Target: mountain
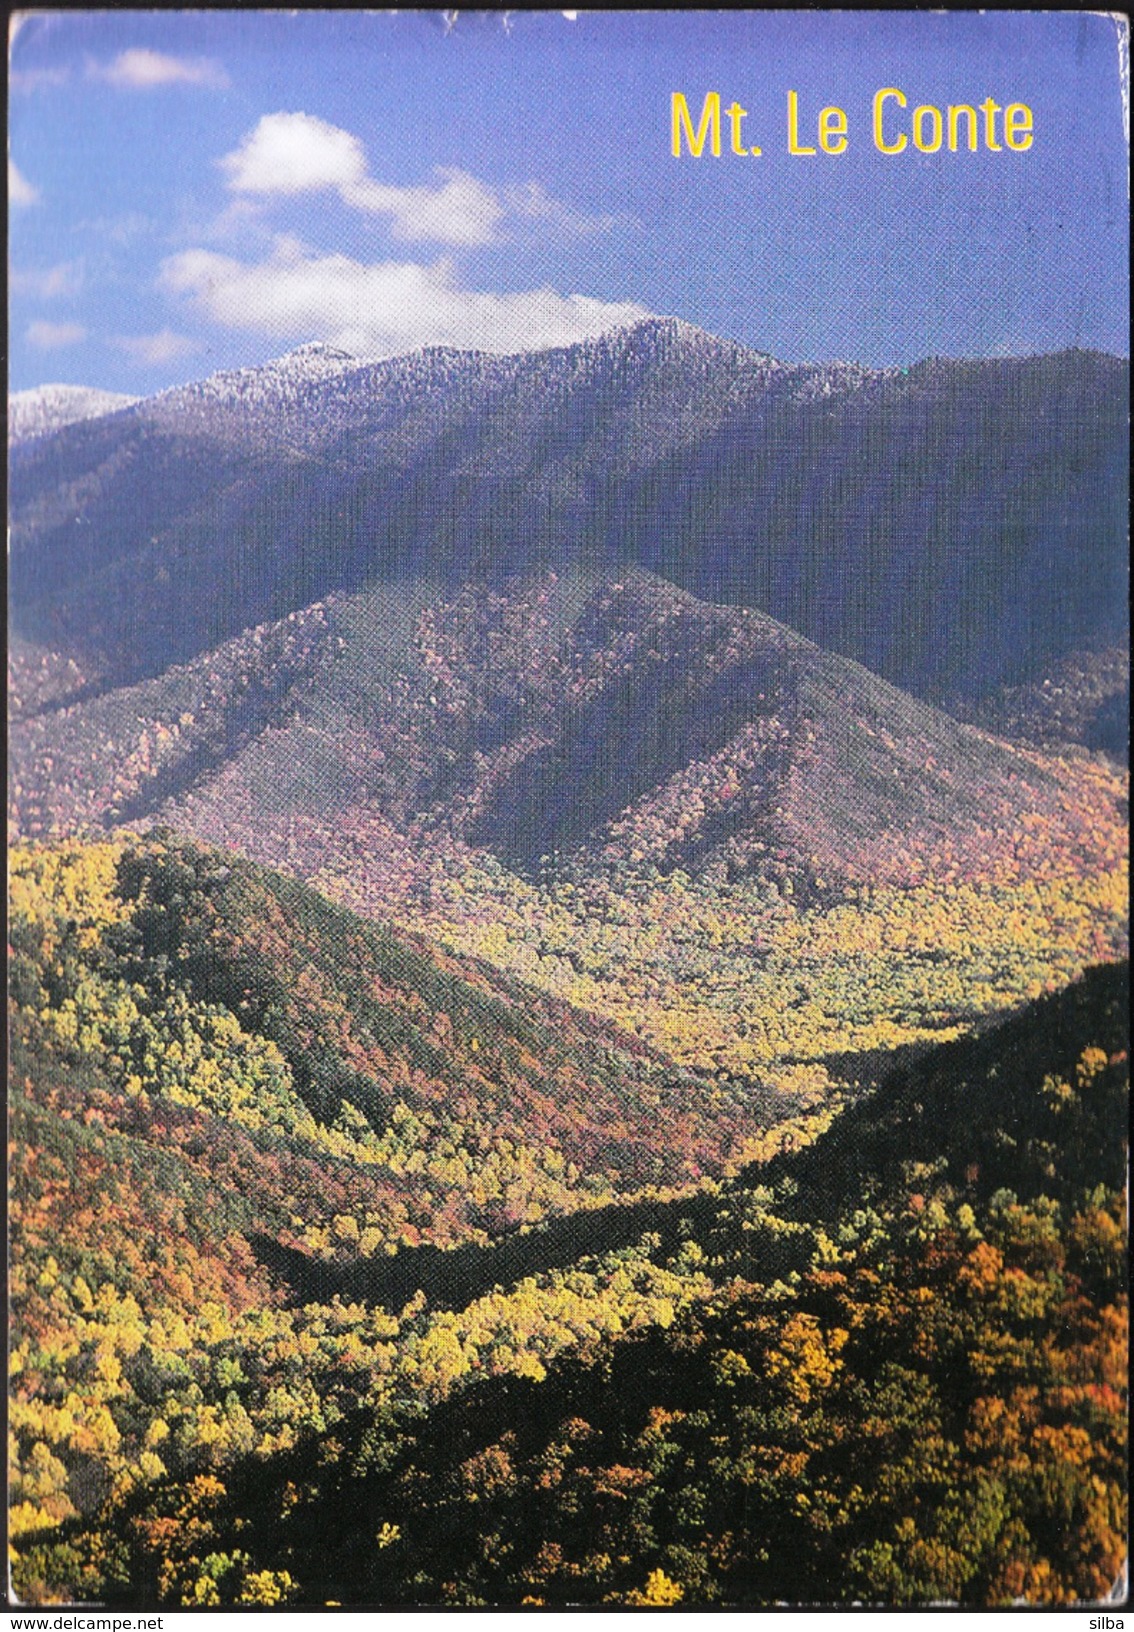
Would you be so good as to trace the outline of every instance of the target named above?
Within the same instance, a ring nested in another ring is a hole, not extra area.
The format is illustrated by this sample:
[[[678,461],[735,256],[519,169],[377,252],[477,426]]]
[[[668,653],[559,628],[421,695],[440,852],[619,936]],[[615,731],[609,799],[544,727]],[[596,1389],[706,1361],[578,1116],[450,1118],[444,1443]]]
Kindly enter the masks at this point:
[[[72,424],[105,416],[130,406],[137,401],[136,397],[92,388],[61,384],[51,384],[12,394],[8,400],[8,433],[9,447],[54,432]]]
[[[1085,864],[1117,817],[1106,815],[1105,772],[1093,770],[1097,794],[1078,812],[1065,808],[1069,783],[1086,786],[1087,762],[1054,762],[966,727],[752,609],[708,605],[649,573],[575,569],[452,588],[421,583],[338,595],[256,629],[153,680],[39,710],[13,728],[12,782],[16,830],[36,834],[158,819],[242,849],[275,838],[302,829],[376,819],[403,833],[423,823],[439,840],[484,849],[528,875],[552,856],[586,865],[625,862],[733,878],[773,872],[794,882],[909,882],[945,854],[989,875],[1001,860],[1025,858],[1024,818],[1044,821],[1048,857]],[[17,700],[24,698],[33,654],[18,645],[13,655]]]
[[[1125,365],[1085,353],[872,373],[852,366],[791,367],[670,320],[653,320],[562,351],[502,357],[434,349],[374,365],[311,346],[263,368],[216,376],[16,449],[13,462],[10,821],[32,839],[163,824],[299,876],[367,916],[391,920],[618,1025],[684,1069],[821,1097],[831,1088],[827,1059],[939,1037],[1125,950],[1125,782],[1114,765],[1065,745],[1068,736],[1112,746],[1112,645],[1125,614],[1112,465]],[[951,687],[942,667],[955,669],[975,721],[1079,667],[1083,704],[1058,711],[1058,729],[1014,747],[939,711],[927,699]],[[797,634],[767,609],[783,600],[800,616]],[[868,649],[875,673],[845,651]]]
[[[709,605],[646,572],[579,568],[455,586],[417,581],[334,595],[138,684],[44,696],[43,655],[14,648],[15,696],[31,700],[11,728],[9,786],[12,833],[36,839],[164,825],[301,877],[368,917],[389,920],[613,1023],[687,1070],[821,1098],[832,1086],[827,1057],[936,1037],[1077,975],[1087,963],[1122,955],[1125,945],[1126,781],[1114,765],[1076,749],[1061,757],[1006,743],[956,721],[751,609]]]
[[[790,1098],[683,1075],[636,1039],[483,966],[439,952],[407,932],[364,921],[297,882],[160,833],[144,841],[16,852],[13,863],[12,984],[16,1017],[58,1055],[90,1061],[119,1093],[146,1092],[222,1124],[354,1170],[354,1184],[390,1243],[472,1240],[655,1184],[687,1183],[733,1164],[748,1141],[796,1109]],[[81,1011],[85,1042],[77,1052],[67,1017]]]
[[[1070,1053],[1062,1103],[1034,1066],[1020,1067],[1007,1028],[983,1057],[990,1093],[978,1102],[975,1140],[964,1121],[929,1120],[926,1155],[820,1224],[807,1202],[783,1216],[796,1174],[789,1163],[782,1188],[727,1198],[744,1255],[705,1258],[719,1276],[741,1263],[747,1274],[663,1324],[562,1355],[539,1383],[511,1376],[452,1396],[386,1460],[363,1447],[361,1424],[304,1525],[272,1522],[280,1504],[266,1500],[253,1556],[327,1596],[358,1577],[351,1563],[365,1557],[369,1593],[400,1603],[770,1606],[787,1603],[1012,1605],[1104,1601],[1121,1575],[1125,1553],[1126,1398],[1121,1155],[1108,1141],[1126,1101],[1122,981],[1104,979],[1063,1007],[1021,1016],[1016,1038],[1038,1024]],[[1035,1177],[992,1195],[965,1174],[963,1147],[1017,1144],[1036,1155]],[[226,1535],[260,1489],[249,1467],[218,1528]],[[801,1254],[790,1281],[773,1282],[765,1260],[779,1242]],[[312,1467],[310,1451],[275,1471],[273,1496]],[[362,1544],[385,1521],[391,1527],[377,1554]],[[822,1166],[822,1144],[805,1153]]]
[[[1126,1431],[1122,1181],[1127,1063],[1127,779],[1114,756],[1119,690],[1122,364],[1087,354],[886,371],[785,365],[670,321],[653,321],[559,352],[505,358],[436,350],[371,365],[319,345],[35,436],[13,446],[9,933],[12,1580],[21,1602],[184,1607],[370,1605],[1079,1604],[1107,1593],[1124,1556]]]
[[[1128,971],[1102,969],[979,1036],[908,1059],[814,1142],[723,1183],[608,1209],[589,1200],[558,1224],[444,1252],[411,1243],[453,1226],[452,1199],[518,1179],[532,1146],[495,1127],[516,1011],[280,880],[187,845],[38,852],[14,868],[11,1221],[12,1580],[22,1602],[140,1605],[699,1603],[1077,1603],[1106,1596],[1125,1547],[1126,1389],[1123,1197]],[[363,1157],[364,1122],[287,1124],[303,1059],[351,1081],[363,1049],[418,1054],[412,1114],[395,1108]],[[460,1068],[461,1138],[452,1140],[427,1092]],[[478,1076],[471,1047],[489,1003],[499,1031],[496,1059]],[[553,1039],[564,1064],[578,1038],[569,1025]]]
[[[1126,364],[1091,352],[967,362],[937,360],[879,373],[850,365],[790,366],[670,320],[653,319],[567,349],[506,357],[432,349],[368,366],[310,349],[266,368],[217,377],[16,448],[11,466],[13,630],[102,677],[137,680],[330,595],[429,575],[507,575],[539,565],[645,566],[702,598],[756,607],[923,698],[982,697],[997,687],[1041,680],[1058,660],[1125,640]]]
[[[396,1444],[378,1449],[361,1416],[332,1472],[314,1473],[315,1446],[271,1469],[271,1498],[250,1465],[219,1500],[218,1533],[228,1536],[251,1510],[263,1515],[248,1544],[261,1566],[286,1571],[310,1598],[358,1590],[358,1559],[366,1559],[364,1594],[400,1603],[774,1606],[784,1602],[995,1605],[1105,1601],[1125,1559],[1126,1398],[1121,1125],[1128,1097],[1125,972],[1113,970],[1023,1012],[973,1047],[935,1050],[898,1093],[885,1093],[892,1163],[879,1162],[877,1107],[762,1177],[757,1189],[722,1193],[713,1231],[687,1222],[686,1257],[707,1265],[719,1288],[676,1318],[562,1353],[539,1381],[508,1375],[452,1394]],[[828,1208],[807,1187],[835,1153],[856,1184]],[[302,1489],[307,1478],[320,1492],[302,1524],[276,1521],[288,1482]],[[144,1506],[151,1517],[170,1509],[160,1495]]]

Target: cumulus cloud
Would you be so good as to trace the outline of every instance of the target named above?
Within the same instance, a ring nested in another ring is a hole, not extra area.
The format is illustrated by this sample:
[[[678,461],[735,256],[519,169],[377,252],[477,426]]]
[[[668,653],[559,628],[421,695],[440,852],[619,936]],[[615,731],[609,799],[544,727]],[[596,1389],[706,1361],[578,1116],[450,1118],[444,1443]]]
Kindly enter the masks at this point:
[[[394,239],[411,242],[429,241],[457,246],[473,246],[493,243],[498,235],[497,230],[505,212],[492,190],[459,168],[437,169],[438,185],[432,188],[421,186],[400,188],[365,179],[344,194],[347,202],[362,210],[390,215]]]
[[[11,205],[22,207],[30,206],[38,202],[39,192],[22,175],[12,160],[8,160],[8,196]]]
[[[154,334],[135,336],[118,336],[111,343],[135,361],[148,366],[161,366],[200,350],[202,344],[187,336],[173,332],[168,327]]]
[[[544,227],[572,233],[605,231],[615,224],[612,217],[590,218],[552,199],[537,182],[497,192],[467,172],[454,168],[437,168],[434,185],[394,186],[371,177],[363,143],[352,133],[303,112],[264,115],[238,148],[220,161],[233,193],[262,197],[287,197],[315,191],[334,191],[352,209],[389,217],[393,238],[405,242],[430,242],[467,247],[499,242],[506,218],[538,219]]]
[[[181,84],[213,88],[225,88],[229,83],[228,76],[219,64],[209,59],[176,57],[146,48],[130,48],[122,52],[108,64],[93,62],[88,65],[88,74],[118,87],[148,89],[175,84]]]
[[[296,194],[310,190],[351,188],[366,179],[367,167],[364,149],[357,137],[316,117],[301,112],[265,115],[244,139],[239,148],[219,161],[233,191],[266,194]]]
[[[59,349],[79,342],[85,339],[87,331],[83,325],[76,323],[55,323],[43,320],[36,320],[29,325],[25,335],[29,343],[41,349]]]
[[[496,293],[463,288],[449,260],[429,265],[397,262],[363,263],[340,253],[317,254],[293,239],[279,238],[270,256],[258,262],[244,262],[202,248],[186,251],[163,262],[162,281],[166,291],[191,298],[208,317],[231,328],[254,331],[282,340],[321,339],[361,357],[382,357],[437,343],[501,353],[568,344],[649,315],[637,303],[611,303],[547,288],[511,293]]]

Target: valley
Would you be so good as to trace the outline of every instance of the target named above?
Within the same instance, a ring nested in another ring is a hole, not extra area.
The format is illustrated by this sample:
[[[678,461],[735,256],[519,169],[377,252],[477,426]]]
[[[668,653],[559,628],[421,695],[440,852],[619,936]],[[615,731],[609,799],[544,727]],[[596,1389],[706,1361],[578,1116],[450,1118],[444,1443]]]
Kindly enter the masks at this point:
[[[37,837],[166,826],[299,876],[366,917],[393,921],[449,953],[486,961],[556,999],[605,1017],[685,1068],[773,1080],[814,1095],[829,1084],[823,1057],[941,1037],[1123,952],[1126,930],[1125,778],[1115,764],[1071,746],[1060,757],[969,729],[752,610],[711,606],[636,568],[623,579],[582,567],[452,591],[426,581],[329,598],[153,679],[38,712],[12,733],[13,832]]]
[[[9,821],[13,1579],[22,1602],[129,1606],[446,1605],[1070,1604],[1106,1594],[1124,1552],[1128,833],[1124,362],[1088,351],[891,369],[787,364],[665,318],[566,348],[507,357],[434,348],[370,364],[323,345],[136,401],[47,387],[12,413]],[[974,449],[995,430],[1003,459],[977,483]]]

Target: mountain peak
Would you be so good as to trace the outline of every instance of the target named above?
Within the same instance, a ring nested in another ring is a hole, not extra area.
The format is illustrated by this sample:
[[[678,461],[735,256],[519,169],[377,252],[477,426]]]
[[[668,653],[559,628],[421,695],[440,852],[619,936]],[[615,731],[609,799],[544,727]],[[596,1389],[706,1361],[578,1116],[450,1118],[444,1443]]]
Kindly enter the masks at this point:
[[[361,359],[324,341],[312,340],[297,347],[266,365],[270,367],[280,367],[290,363],[326,363],[335,367],[361,364]]]
[[[652,315],[605,331],[566,348],[571,351],[605,353],[627,350],[668,352],[730,358],[780,367],[771,356],[738,342],[720,337],[675,316]]]
[[[57,383],[52,383],[11,394],[8,404],[8,438],[10,446],[63,428],[68,425],[114,412],[129,406],[139,399],[131,396],[88,387]]]
[[[316,339],[264,363],[239,369],[218,371],[200,380],[159,393],[146,404],[164,416],[174,412],[195,419],[205,412],[237,413],[242,420],[278,414],[298,408],[308,389],[364,366],[359,358]]]
[[[337,590],[426,570],[446,575],[593,556],[648,567],[703,599],[752,605],[925,698],[974,697],[1045,676],[1047,660],[1125,639],[1124,490],[1111,476],[1127,463],[1125,365],[1081,354],[889,370],[782,362],[661,315],[558,349],[504,356],[434,347],[367,364],[319,341],[265,364],[166,392],[83,431],[35,438],[13,466],[11,575],[15,628],[55,649],[101,655],[135,677]],[[997,479],[972,486],[958,472],[984,469],[986,424],[1008,425]],[[950,637],[949,602],[958,591],[973,599],[966,650]],[[177,597],[164,591],[172,551],[180,577]],[[990,548],[1006,567],[989,580]],[[71,494],[84,493],[81,521]]]

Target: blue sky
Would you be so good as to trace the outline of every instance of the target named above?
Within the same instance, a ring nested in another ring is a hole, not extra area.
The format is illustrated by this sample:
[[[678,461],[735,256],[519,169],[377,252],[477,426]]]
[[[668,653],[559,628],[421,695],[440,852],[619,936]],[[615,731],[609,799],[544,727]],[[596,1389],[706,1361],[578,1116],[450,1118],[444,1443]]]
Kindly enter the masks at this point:
[[[13,390],[57,380],[137,393],[268,358],[316,337],[372,357],[439,343],[503,350],[563,343],[648,312],[677,316],[790,361],[847,358],[880,367],[937,355],[1011,355],[1075,345],[1127,352],[1127,187],[1116,22],[1079,13],[456,14],[116,12],[28,16],[10,49],[10,382]],[[896,133],[919,104],[1027,103],[1036,127],[1031,150],[880,154],[871,139],[871,98],[888,85],[908,96],[906,113],[889,104]],[[670,95],[676,90],[697,110],[709,90],[748,109],[744,136],[761,154],[723,156],[670,154]],[[787,91],[798,93],[803,142],[825,104],[846,110],[849,146],[841,155],[790,156],[786,146]]]

